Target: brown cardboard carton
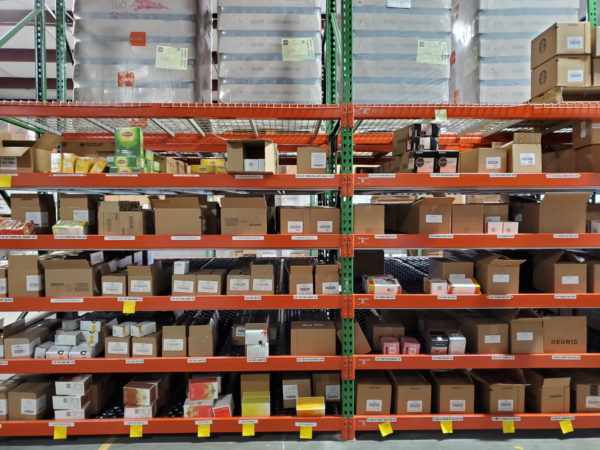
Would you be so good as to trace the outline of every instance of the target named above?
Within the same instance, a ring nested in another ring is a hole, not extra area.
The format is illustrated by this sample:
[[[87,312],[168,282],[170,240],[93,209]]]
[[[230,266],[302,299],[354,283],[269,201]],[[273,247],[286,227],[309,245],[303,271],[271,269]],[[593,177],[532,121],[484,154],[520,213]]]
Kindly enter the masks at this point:
[[[316,207],[314,208],[310,208],[309,215],[310,222],[309,225],[309,234],[339,234],[340,230],[340,210],[332,207]]]
[[[121,337],[105,336],[105,358],[125,358],[131,356],[131,336]]]
[[[28,359],[33,357],[34,353],[35,347],[46,340],[50,333],[50,331],[48,327],[41,324],[26,329],[20,332],[4,337],[4,358],[9,359]]]
[[[508,167],[508,173],[542,173],[542,160],[541,133],[530,133],[524,132],[522,133],[514,133],[513,139],[512,143],[504,144],[507,149]]]
[[[275,293],[275,285],[274,266],[271,264],[262,264],[252,263],[250,267],[251,285],[251,293],[254,295],[271,295]]]
[[[372,349],[362,329],[357,321],[355,319],[354,324],[354,354],[366,354],[371,353]],[[338,320],[336,323],[337,336],[340,341],[342,341],[343,334],[341,321]]]
[[[470,353],[483,354],[508,354],[509,330],[508,324],[500,320],[476,315],[464,316],[460,322],[460,330],[467,339],[467,351]]]
[[[339,282],[339,266],[336,264],[319,264],[315,266],[315,295],[326,294],[335,295],[339,294],[340,283]]]
[[[438,279],[449,280],[455,278],[474,278],[474,266],[473,261],[455,261],[439,258],[432,258],[429,262],[429,275],[431,279]]]
[[[37,420],[45,418],[51,411],[51,406],[53,389],[53,385],[51,381],[37,382],[25,382],[17,386],[8,393],[8,419],[12,421],[21,420]]]
[[[70,260],[45,260],[42,262],[45,272],[45,295],[49,297],[89,297],[94,296],[92,269],[87,260],[83,259],[72,259]]]
[[[548,91],[557,87],[586,87],[592,85],[591,68],[591,60],[590,56],[560,56],[551,59],[532,71],[531,82],[531,91],[532,99]]]
[[[590,173],[596,173],[600,172],[600,145],[591,145],[586,147],[578,149],[574,151],[575,165],[575,171],[583,173],[587,172]]]
[[[433,384],[435,391],[435,399],[436,413],[441,414],[473,414],[474,410],[475,390],[473,381],[465,372],[452,371],[454,372],[436,372],[432,374]]]
[[[339,372],[312,372],[312,397],[324,397],[326,402],[332,402],[339,403],[341,400],[341,378]]]
[[[170,157],[155,156],[155,160],[159,162],[160,168],[160,173],[179,173],[179,168],[178,163],[176,158]]]
[[[9,265],[8,272],[8,295],[11,297],[39,297],[43,296],[44,290],[44,280],[43,271],[38,261],[38,255],[8,255],[8,261]]]
[[[278,156],[277,145],[268,140],[241,140],[237,141],[227,141],[227,173],[260,173],[277,174],[278,170]],[[260,167],[247,168],[247,160],[260,160],[264,161],[264,169]]]
[[[36,142],[26,141],[0,141],[0,172],[7,173],[15,173],[32,172],[45,173],[50,172],[51,164],[51,153],[61,142],[61,137],[50,133],[45,133]]]
[[[596,373],[585,371],[578,371],[576,372],[572,372],[571,385],[571,396],[574,401],[575,407],[575,413],[596,413],[600,412],[600,396],[599,392],[600,378]]]
[[[574,23],[556,23],[551,26],[532,40],[531,45],[531,68],[535,69],[547,61],[560,55],[589,55],[592,50],[592,40],[590,26],[589,22],[578,22]]]
[[[295,321],[291,323],[291,355],[312,355],[327,356],[336,354],[336,332],[334,323],[327,321],[315,321],[311,322],[299,321]]]
[[[525,412],[525,391],[527,384],[522,370],[511,370],[509,371],[475,371],[470,373],[476,384],[477,398],[482,407],[482,412],[489,414],[520,414]]]
[[[313,295],[314,291],[313,270],[314,266],[310,265],[291,265],[289,268],[289,289],[290,295]]]
[[[560,294],[581,293],[587,292],[587,265],[578,261],[571,253],[567,253],[561,250],[539,251],[534,259],[533,278],[533,284],[535,288],[543,292],[556,293]]]
[[[197,295],[208,295],[215,294],[219,295],[222,294],[225,277],[227,271],[224,269],[201,269],[196,274],[196,291]]]
[[[6,297],[8,292],[7,272],[7,268],[0,268],[0,297]]]
[[[419,372],[399,371],[391,371],[390,375],[393,391],[393,413],[401,415],[404,414],[431,414],[432,390],[431,383],[424,378]]]
[[[65,194],[60,196],[59,211],[59,219],[64,220],[87,221],[90,228],[94,233],[97,229],[98,196],[81,194],[79,195],[69,195]]]
[[[8,393],[14,389],[24,381],[16,378],[10,378],[6,380],[0,382],[0,420],[4,421],[8,419]]]
[[[488,204],[483,204],[484,208],[484,224],[488,222],[507,222],[509,219],[509,208],[508,204],[501,203],[497,204],[490,203]]]
[[[153,211],[146,210],[142,210],[140,204],[136,202],[120,201],[99,202],[98,211],[98,233],[101,235],[146,235],[154,233]]]
[[[368,318],[366,325],[367,335],[375,352],[380,353],[382,352],[381,344],[380,341],[382,337],[390,337],[399,338],[405,335],[405,327],[401,323],[394,321],[385,319],[381,316],[377,316],[373,315]]]
[[[560,150],[555,152],[557,156],[557,171],[560,173],[572,173],[576,172],[576,166],[575,151],[572,147],[568,149]]]
[[[312,395],[311,378],[309,374],[288,374],[282,376],[282,384],[283,406],[285,408],[296,408],[296,402],[298,398],[309,397]]]
[[[385,374],[380,372],[357,372],[356,377],[356,415],[389,415],[391,411],[392,385]]]
[[[196,357],[201,356],[215,356],[215,352],[217,341],[217,333],[215,321],[212,319],[207,323],[193,323],[188,326],[188,356],[192,356]]]
[[[204,206],[206,206],[206,201],[198,197],[173,196],[163,200],[159,199],[151,199],[152,207],[154,209],[155,233],[159,235],[200,235],[205,234],[207,223],[204,214]]]
[[[90,388],[90,415],[97,415],[105,409],[111,396],[112,396],[113,388],[110,377],[106,375],[95,375]]]
[[[117,273],[105,275],[102,276],[102,296],[127,296],[127,271]]]
[[[0,331],[0,358],[5,358],[5,352],[4,343],[5,339],[11,336],[21,332],[25,329],[26,325],[24,319],[20,319],[10,324],[4,326]]]
[[[354,205],[354,234],[385,234],[385,205]]]
[[[587,276],[588,293],[600,293],[600,261],[587,261],[587,265],[588,269]]]
[[[173,274],[172,279],[171,294],[174,296],[196,296],[197,275],[194,273],[190,273],[185,275]]]
[[[510,330],[510,352],[513,354],[525,354],[544,353],[544,342],[543,319],[530,310],[520,310],[509,320]]]
[[[547,193],[544,198],[540,203],[522,203],[522,220],[519,226],[519,231],[525,233],[586,233],[586,204],[591,194],[589,193]]]
[[[159,357],[161,354],[160,347],[162,340],[162,333],[160,331],[147,335],[143,337],[131,337],[131,356],[134,357],[138,356],[149,357]]]
[[[267,234],[267,209],[264,197],[226,197],[221,200],[221,234],[226,235],[242,235],[255,234],[262,235]]]
[[[363,275],[384,274],[384,250],[359,250],[355,250],[354,267],[354,277],[362,277]]]
[[[558,157],[557,152],[553,151],[549,151],[542,153],[542,173],[558,173]]]
[[[478,148],[460,152],[459,157],[459,171],[462,173],[505,173],[507,170],[507,148],[496,147],[494,148]]]
[[[469,204],[461,205],[454,204],[452,207],[452,234],[458,234],[462,233],[471,234],[479,234],[483,232],[484,226],[484,220],[483,216],[484,212],[484,207],[480,204]]]
[[[167,273],[167,268],[162,266],[162,265],[159,261],[155,261],[152,265],[140,266],[131,265],[127,267],[128,287],[128,296],[150,296],[159,294],[163,290],[165,281],[169,279],[170,273]]]
[[[599,28],[595,28],[591,29],[591,55],[595,58],[600,57],[600,39],[598,35],[599,31],[600,31]]]
[[[544,353],[587,353],[587,316],[549,316],[543,318]]]
[[[11,218],[16,220],[33,221],[39,234],[47,234],[51,233],[51,227],[56,221],[55,205],[53,196],[50,194],[22,194],[16,193],[11,196]]]
[[[477,260],[475,265],[476,271],[476,278],[481,287],[482,293],[490,295],[501,295],[519,293],[519,282],[520,266],[526,260],[512,260],[496,254],[493,254]]]
[[[594,121],[573,121],[573,130],[572,139],[574,148],[577,149],[600,144],[600,122]]]
[[[526,408],[529,412],[546,414],[551,413],[570,413],[570,377],[566,377],[559,374],[547,371],[541,371],[525,370],[525,375],[526,379],[529,384],[526,389]]]
[[[249,392],[270,392],[270,373],[244,373],[240,375],[240,393],[243,394]]]
[[[61,142],[61,151],[64,153],[72,153],[81,157],[104,157],[113,156],[115,153],[114,139],[110,141],[100,142]]]
[[[592,86],[600,86],[600,58],[593,57],[592,60]]]
[[[297,174],[323,174],[327,173],[327,149],[318,147],[314,148],[310,147],[299,147],[297,150]]]
[[[309,233],[310,227],[310,209],[301,207],[278,207],[279,217],[279,228],[280,234],[305,234]]]
[[[251,295],[251,277],[249,272],[249,268],[243,268],[239,269],[231,269],[227,275],[227,287],[226,289],[227,295]]]
[[[386,205],[386,217],[391,214],[386,226],[391,231],[412,234],[450,234],[452,227],[452,204],[455,198],[449,197],[442,198],[425,198],[418,200],[411,204]]]
[[[163,326],[162,331],[162,357],[183,357],[187,356],[188,329],[187,325],[172,325],[168,326]]]

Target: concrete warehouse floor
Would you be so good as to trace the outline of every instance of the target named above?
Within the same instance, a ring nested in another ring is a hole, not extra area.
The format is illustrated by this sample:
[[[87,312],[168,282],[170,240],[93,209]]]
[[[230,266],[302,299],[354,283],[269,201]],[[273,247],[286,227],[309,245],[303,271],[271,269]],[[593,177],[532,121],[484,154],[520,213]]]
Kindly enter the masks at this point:
[[[74,437],[64,441],[56,441],[45,438],[20,438],[0,439],[0,449],[16,449],[41,450],[48,447],[58,450],[103,450],[162,449],[168,445],[176,445],[178,450],[193,449],[200,443],[208,444],[211,449],[225,450],[237,448],[241,443],[245,449],[254,450],[298,450],[377,449],[397,448],[403,445],[412,450],[460,449],[479,450],[595,450],[600,449],[600,430],[578,430],[565,437],[557,430],[541,431],[519,431],[509,439],[496,431],[466,432],[457,432],[454,436],[442,437],[441,432],[396,432],[392,439],[388,438],[382,439],[378,433],[360,433],[360,440],[351,442],[340,442],[338,434],[320,433],[315,435],[315,441],[299,441],[296,435],[288,434],[262,435],[249,439],[233,435],[215,435],[209,439],[199,439],[188,435],[164,436],[147,436],[140,439],[131,439],[127,437]]]

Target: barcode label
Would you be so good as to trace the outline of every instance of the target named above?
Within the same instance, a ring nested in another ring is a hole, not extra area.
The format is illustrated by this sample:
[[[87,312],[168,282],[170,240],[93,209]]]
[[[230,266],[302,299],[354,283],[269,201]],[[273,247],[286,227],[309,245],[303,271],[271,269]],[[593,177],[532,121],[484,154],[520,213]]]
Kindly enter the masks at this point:
[[[267,362],[267,358],[265,357],[250,357],[246,359],[247,363],[265,363]]]
[[[318,240],[318,236],[292,236],[292,238],[290,238],[294,241],[314,241]]]
[[[454,359],[455,358],[451,355],[432,355],[432,361],[453,361]]]
[[[171,236],[171,240],[174,241],[199,241],[203,238],[200,236]]]
[[[512,360],[510,361],[515,360],[515,356],[513,355],[492,355],[491,358],[493,360],[503,360],[505,361]]]
[[[206,358],[188,358],[187,363],[190,364],[201,364],[206,363]]]
[[[431,239],[453,239],[453,234],[430,234],[429,237]]]
[[[489,295],[488,298],[490,300],[510,300],[512,299],[512,295]]]
[[[382,410],[382,400],[371,400],[367,399],[366,402],[366,411],[371,412],[381,412]]]
[[[391,356],[387,357],[383,356],[378,356],[374,358],[376,362],[400,362],[402,361],[402,357],[398,356]]]
[[[264,236],[232,236],[232,240],[235,241],[262,241],[264,240]]]
[[[512,412],[514,409],[514,401],[511,399],[499,399],[498,402],[498,408],[497,408],[499,412]]]
[[[466,409],[466,401],[461,399],[462,400],[450,400],[449,405],[449,410],[452,412],[464,412]]]
[[[301,357],[297,358],[297,360],[298,363],[308,363],[321,362],[325,362],[324,357]]]
[[[104,236],[104,240],[107,241],[133,241],[135,240],[135,236]]]
[[[581,356],[579,355],[552,355],[552,360],[566,360],[577,361],[581,360]]]

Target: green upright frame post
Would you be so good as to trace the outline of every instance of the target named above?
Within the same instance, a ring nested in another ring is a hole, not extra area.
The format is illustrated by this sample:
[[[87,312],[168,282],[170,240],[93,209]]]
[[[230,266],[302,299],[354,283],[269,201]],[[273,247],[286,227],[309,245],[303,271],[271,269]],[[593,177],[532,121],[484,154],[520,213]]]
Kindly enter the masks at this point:
[[[597,1],[598,0],[588,0],[588,20],[590,23],[592,28],[598,27],[597,26],[597,19],[598,13],[597,6],[598,8]]]
[[[67,51],[66,24],[66,19],[65,0],[56,0],[55,5],[56,27],[56,79],[57,101],[62,102],[67,101],[67,78],[66,73]]]
[[[325,97],[326,103],[332,105],[338,103],[337,86],[337,54],[338,48],[341,43],[336,40],[333,26],[333,22],[337,20],[337,0],[327,0],[325,31],[325,89],[326,87]],[[334,174],[337,172],[337,137],[332,135],[337,124],[333,121],[327,122],[327,132],[329,136],[328,148],[327,173]],[[336,193],[332,192],[325,193],[324,203],[328,206],[335,206],[337,202]]]
[[[342,103],[349,106],[349,113],[353,114],[351,107],[353,100],[353,11],[352,0],[341,0],[341,8],[342,74]],[[341,128],[341,173],[350,176],[353,172],[353,126],[352,121],[346,121]],[[340,196],[341,218],[341,232],[345,235],[353,235],[353,196]],[[354,267],[353,256],[341,257],[341,282],[343,295],[353,295]],[[354,417],[355,393],[354,379],[342,380],[342,416],[347,417]],[[342,318],[342,355],[351,358],[354,354],[354,318]]]
[[[45,4],[44,0],[35,0],[34,7],[37,14],[34,21],[35,53],[36,79],[36,101],[47,101],[47,88],[46,65],[46,27]]]

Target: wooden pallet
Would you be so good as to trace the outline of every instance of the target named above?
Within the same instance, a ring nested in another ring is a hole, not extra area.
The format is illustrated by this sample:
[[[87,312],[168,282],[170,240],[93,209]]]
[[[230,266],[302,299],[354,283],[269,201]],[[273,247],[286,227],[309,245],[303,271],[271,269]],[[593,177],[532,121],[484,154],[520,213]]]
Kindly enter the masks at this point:
[[[600,102],[600,87],[594,87],[557,87],[544,93],[537,97],[530,100],[530,103],[556,103],[571,102],[569,103],[578,102]]]

